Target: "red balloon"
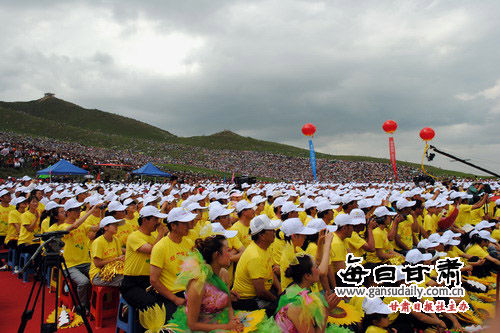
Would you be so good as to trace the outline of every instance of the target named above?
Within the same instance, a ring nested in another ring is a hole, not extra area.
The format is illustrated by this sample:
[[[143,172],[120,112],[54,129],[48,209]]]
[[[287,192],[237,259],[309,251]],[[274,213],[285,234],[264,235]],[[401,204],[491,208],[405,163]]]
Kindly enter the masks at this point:
[[[425,141],[429,141],[433,139],[435,135],[435,133],[433,129],[429,127],[424,127],[420,132],[420,137]]]
[[[302,133],[306,136],[313,136],[316,131],[316,127],[311,123],[306,123],[302,128]]]
[[[385,132],[388,133],[393,133],[396,131],[397,127],[398,126],[396,122],[392,120],[388,120],[384,122],[382,127]]]

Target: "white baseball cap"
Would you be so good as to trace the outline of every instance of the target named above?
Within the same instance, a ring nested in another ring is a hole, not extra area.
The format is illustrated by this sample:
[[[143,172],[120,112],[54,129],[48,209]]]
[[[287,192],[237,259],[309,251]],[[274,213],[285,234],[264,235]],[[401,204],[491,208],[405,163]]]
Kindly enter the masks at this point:
[[[336,208],[327,200],[321,200],[317,205],[317,209],[318,213],[321,212],[327,211],[328,210],[332,210]]]
[[[406,208],[413,207],[416,203],[416,201],[409,201],[405,199],[401,199],[397,201],[396,204],[397,209],[400,210]]]
[[[221,205],[211,205],[211,206],[209,209],[209,219],[212,221],[216,219],[221,216],[225,216],[228,215],[234,211],[234,209],[227,209],[225,208]]]
[[[485,220],[484,220],[480,222],[475,226],[475,229],[479,231],[483,229],[490,228],[496,225],[494,224],[496,223],[491,223]]]
[[[361,224],[366,224],[366,217],[364,212],[360,209],[354,209],[350,212],[349,216],[350,215],[352,219],[352,224],[356,225]]]
[[[120,223],[124,221],[123,219],[116,219],[112,216],[106,216],[100,221],[99,226],[101,228],[103,228],[105,226],[116,223]]]
[[[78,202],[76,199],[72,198],[70,199],[64,203],[64,209],[65,211],[69,211],[71,209],[77,208],[83,205],[81,204],[83,203]]]
[[[127,208],[128,207],[122,204],[118,201],[113,201],[111,202],[110,202],[107,209],[108,209],[108,212],[119,211],[125,211]]]
[[[443,235],[443,237],[442,237],[444,242],[442,243],[445,245],[451,245],[455,246],[460,244],[460,241],[458,240],[456,240],[451,237],[450,237]]]
[[[185,207],[189,212],[192,212],[194,210],[201,210],[208,209],[208,207],[200,206],[198,202],[194,202],[192,203],[191,203]]]
[[[431,241],[427,239],[423,239],[417,244],[417,248],[427,249],[439,246],[439,243],[437,242],[431,242]]]
[[[310,199],[306,199],[304,203],[304,206],[303,206],[305,210],[312,208],[317,206],[317,204],[314,200]]]
[[[253,218],[250,223],[250,229],[251,235],[254,235],[264,230],[273,230],[277,229],[279,225],[279,220],[271,221],[267,215],[263,214],[262,214]]]
[[[461,236],[461,234],[459,233],[455,233],[451,230],[448,230],[444,232],[443,235],[444,236],[449,238],[453,238]]]
[[[185,209],[181,207],[175,207],[177,208],[173,208],[168,214],[167,217],[167,221],[168,223],[177,222],[188,222],[192,221],[196,218],[196,214],[193,214],[189,212]]]
[[[423,261],[427,261],[432,259],[432,254],[428,253],[423,254],[417,249],[412,249],[407,252],[405,259],[408,263],[415,264],[419,263]]]
[[[294,234],[306,235],[310,235],[314,234],[318,232],[316,229],[309,228],[304,226],[302,222],[299,218],[291,218],[284,220],[280,228],[286,236],[290,236]]]
[[[227,239],[232,238],[236,236],[238,232],[237,230],[227,230],[219,223],[211,223],[212,231],[215,234],[219,234],[224,235]]]
[[[0,191],[0,197],[1,197],[7,194],[11,194],[10,193],[8,190],[4,189]]]
[[[321,231],[325,229],[326,229],[330,232],[334,232],[336,231],[338,227],[335,225],[327,225],[322,219],[316,218],[317,219],[313,219],[308,222],[307,227],[310,228],[317,230],[317,232]]]
[[[245,200],[241,200],[237,202],[236,207],[236,211],[239,212],[240,212],[246,209],[253,209],[256,205]]]
[[[147,217],[154,216],[160,218],[167,218],[167,214],[164,214],[159,211],[158,208],[157,208],[153,206],[145,206],[140,210],[139,215],[142,217]]]
[[[27,198],[22,196],[18,196],[20,197],[17,197],[11,200],[10,205],[16,206],[18,204],[24,202]]]
[[[284,203],[281,208],[281,212],[282,214],[286,214],[294,211],[298,212],[300,211],[304,211],[304,209],[302,208],[297,207],[293,202],[289,201],[288,201]]]
[[[389,314],[392,312],[391,311],[387,304],[384,303],[381,299],[377,297],[372,299],[365,297],[363,300],[362,304],[362,308],[365,314],[369,315],[370,314]]]
[[[485,230],[482,230],[478,232],[478,235],[482,238],[494,243],[496,243],[496,240],[493,238],[491,236],[490,232],[489,232]]]
[[[385,206],[380,206],[382,207],[377,207],[374,212],[374,214],[376,217],[393,216],[394,216],[398,213],[389,211],[389,209]]]
[[[352,218],[349,214],[338,214],[336,218],[335,216],[334,223],[334,224],[338,226],[349,225],[354,225]]]
[[[257,196],[254,196],[251,200],[252,203],[256,205],[260,205],[259,204],[266,201],[266,198],[263,197],[259,195],[255,195]]]
[[[43,210],[48,211],[54,209],[54,208],[63,207],[63,205],[57,204],[57,203],[53,201],[49,201],[45,206],[45,209]]]

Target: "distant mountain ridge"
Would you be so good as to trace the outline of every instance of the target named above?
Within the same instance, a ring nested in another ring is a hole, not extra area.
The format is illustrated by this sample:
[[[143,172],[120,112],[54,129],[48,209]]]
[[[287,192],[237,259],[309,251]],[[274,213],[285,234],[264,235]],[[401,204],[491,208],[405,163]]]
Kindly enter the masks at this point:
[[[308,158],[309,154],[308,150],[288,145],[242,136],[228,130],[223,131],[206,136],[181,137],[149,124],[116,114],[95,109],[88,109],[55,97],[53,94],[48,94],[40,99],[24,102],[8,102],[0,101],[0,131],[12,132],[24,135],[47,137],[63,141],[76,142],[84,145],[117,149],[130,149],[147,154],[165,154],[161,147],[167,144],[182,145],[179,151],[171,148],[168,152],[173,158],[177,154],[184,154],[189,150],[189,146],[219,150],[224,149],[233,150],[266,152],[290,156]],[[387,159],[362,156],[336,156],[317,152],[317,159],[323,159],[352,160],[388,163]],[[465,177],[474,176],[469,174],[429,167],[429,171],[441,174]],[[397,161],[403,164],[418,168],[417,164]]]

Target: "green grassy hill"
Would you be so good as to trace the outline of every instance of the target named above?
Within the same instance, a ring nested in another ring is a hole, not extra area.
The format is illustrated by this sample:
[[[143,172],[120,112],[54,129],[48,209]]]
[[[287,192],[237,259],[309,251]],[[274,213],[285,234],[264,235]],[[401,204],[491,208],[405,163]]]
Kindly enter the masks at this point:
[[[79,106],[54,97],[25,102],[0,102],[0,113],[1,117],[0,130],[33,136],[52,138],[64,141],[75,142],[91,146],[121,149],[128,148],[148,154],[165,153],[164,143],[177,144],[216,150],[223,149],[267,152],[291,156],[308,158],[309,154],[308,150],[288,145],[245,137],[227,130],[207,136],[180,137],[159,128],[133,119],[95,109],[86,109]],[[387,159],[362,156],[340,156],[317,153],[317,159],[351,160],[390,163]],[[431,167],[427,170],[434,175],[441,176],[474,177],[474,175]],[[166,151],[174,157],[184,153],[175,148],[170,151]],[[418,164],[403,162],[397,162],[417,168]],[[187,171],[188,166],[179,166]]]

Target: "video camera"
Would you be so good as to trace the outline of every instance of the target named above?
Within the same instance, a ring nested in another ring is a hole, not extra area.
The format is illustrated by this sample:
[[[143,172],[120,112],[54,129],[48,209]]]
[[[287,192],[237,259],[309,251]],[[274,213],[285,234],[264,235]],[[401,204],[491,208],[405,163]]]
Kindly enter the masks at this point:
[[[39,238],[44,242],[43,246],[47,252],[51,252],[60,253],[60,250],[64,247],[64,243],[61,239],[64,235],[69,234],[69,231],[63,230],[58,231],[48,232],[41,234],[35,234],[35,237]]]

